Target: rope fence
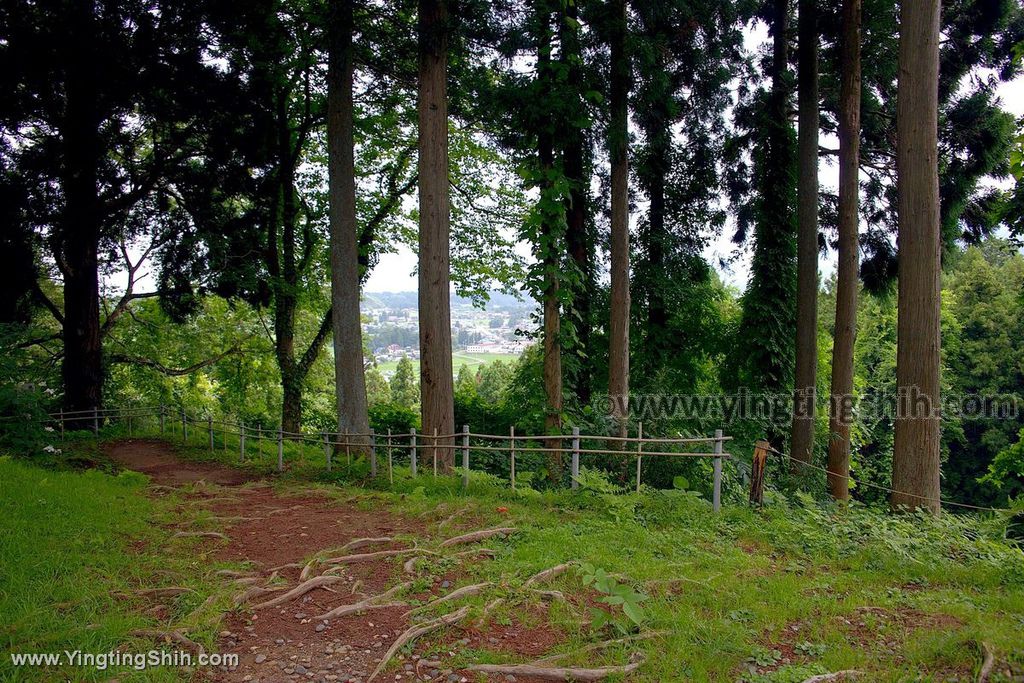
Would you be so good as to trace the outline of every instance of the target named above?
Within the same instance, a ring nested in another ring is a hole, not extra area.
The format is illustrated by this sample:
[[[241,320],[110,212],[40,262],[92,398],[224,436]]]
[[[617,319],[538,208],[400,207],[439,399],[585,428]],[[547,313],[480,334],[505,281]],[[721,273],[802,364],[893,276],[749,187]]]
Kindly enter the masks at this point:
[[[472,432],[466,424],[461,431],[448,434],[425,434],[412,429],[408,433],[345,432],[294,432],[214,418],[190,416],[185,410],[173,411],[164,406],[139,406],[130,408],[110,408],[49,413],[49,418],[58,425],[62,441],[69,426],[98,433],[105,421],[125,422],[130,437],[141,418],[154,418],[158,423],[161,437],[179,426],[183,444],[188,442],[190,429],[194,436],[205,430],[210,451],[217,449],[215,435],[220,435],[222,448],[227,452],[229,436],[236,437],[240,464],[254,457],[265,459],[268,443],[273,449],[269,455],[276,455],[276,470],[284,472],[286,443],[320,446],[323,450],[326,471],[338,467],[337,458],[345,457],[345,467],[352,467],[355,456],[368,459],[371,478],[376,478],[385,473],[390,484],[394,482],[396,467],[407,467],[411,476],[417,476],[423,467],[428,467],[435,477],[454,467],[457,456],[461,456],[461,486],[468,489],[474,454],[500,457],[506,463],[510,488],[515,489],[517,457],[537,454],[570,457],[571,489],[579,489],[580,458],[598,456],[636,458],[635,491],[640,492],[644,458],[684,457],[713,459],[712,504],[716,513],[721,508],[722,462],[733,457],[723,446],[733,438],[717,430],[711,437],[645,437],[640,423],[637,436],[583,435],[575,426],[569,434],[531,435],[516,433],[514,426],[506,436]]]

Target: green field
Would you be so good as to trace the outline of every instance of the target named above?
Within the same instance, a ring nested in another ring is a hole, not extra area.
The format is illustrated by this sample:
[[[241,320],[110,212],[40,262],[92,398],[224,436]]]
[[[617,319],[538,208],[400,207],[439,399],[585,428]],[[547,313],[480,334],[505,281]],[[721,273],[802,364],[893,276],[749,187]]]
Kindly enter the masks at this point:
[[[496,360],[501,360],[507,363],[515,361],[520,357],[516,354],[501,354],[454,352],[453,357],[453,372],[457,375],[462,365],[468,365],[471,369],[488,364]],[[378,364],[379,370],[386,376],[392,375],[397,367],[399,361],[392,361]],[[413,359],[412,363],[415,371],[419,372],[419,360]]]

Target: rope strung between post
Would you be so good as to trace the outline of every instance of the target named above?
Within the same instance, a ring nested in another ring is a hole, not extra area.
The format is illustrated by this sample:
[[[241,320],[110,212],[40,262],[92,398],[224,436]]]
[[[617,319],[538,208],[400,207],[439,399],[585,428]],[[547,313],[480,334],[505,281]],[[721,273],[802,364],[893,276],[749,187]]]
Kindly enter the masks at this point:
[[[768,445],[765,447],[770,451],[802,466],[817,470],[832,476],[843,478],[858,485],[862,485],[891,493],[896,493],[928,502],[937,502],[942,506],[952,506],[981,511],[998,512],[1009,512],[1009,509],[988,507],[931,498],[894,489],[869,482],[857,480],[849,475],[831,471],[825,468],[799,460]]]

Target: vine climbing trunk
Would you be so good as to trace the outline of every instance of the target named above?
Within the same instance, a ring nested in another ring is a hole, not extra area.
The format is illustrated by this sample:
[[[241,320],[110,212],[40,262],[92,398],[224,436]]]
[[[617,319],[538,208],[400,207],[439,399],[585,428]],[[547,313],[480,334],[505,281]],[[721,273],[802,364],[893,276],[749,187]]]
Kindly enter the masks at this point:
[[[336,405],[338,431],[362,435],[369,433],[369,425],[360,316],[360,274],[354,157],[353,54],[353,0],[338,0],[333,3],[329,35],[328,88],[328,109],[327,116],[330,231],[332,320],[335,366]]]
[[[418,175],[420,224],[419,237],[419,330],[421,357],[420,372],[422,427],[425,434],[450,435],[454,433],[454,418],[450,305],[450,209],[448,163],[448,123],[446,77],[448,50],[448,16],[446,0],[419,0],[419,97],[418,101],[419,143]],[[453,467],[453,449],[441,447],[437,452],[439,470],[448,473]],[[451,445],[451,436],[437,441],[435,445]]]
[[[818,252],[818,157],[819,125],[817,0],[800,0],[798,13],[798,132],[797,237],[797,305],[796,314],[794,411],[791,428],[790,451],[794,461],[794,468],[799,469],[799,463],[810,463],[813,449],[816,405]]]
[[[859,156],[861,67],[860,27],[861,19],[861,0],[844,0],[842,11],[839,118],[838,257],[836,295],[836,308],[832,362],[827,478],[829,492],[837,500],[849,499],[850,428],[853,393],[854,353],[858,291]]]
[[[895,507],[925,508],[938,513],[940,506],[940,424],[938,412],[940,401],[940,226],[937,146],[940,6],[938,0],[920,0],[900,5],[900,38],[897,107],[898,274],[897,383],[899,413],[895,422],[891,503]]]

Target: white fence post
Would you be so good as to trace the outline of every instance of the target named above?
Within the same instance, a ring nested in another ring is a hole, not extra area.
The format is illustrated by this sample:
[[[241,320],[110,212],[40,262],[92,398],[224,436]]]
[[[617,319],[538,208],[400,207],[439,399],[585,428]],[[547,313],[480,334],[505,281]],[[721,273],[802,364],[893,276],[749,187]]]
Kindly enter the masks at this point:
[[[640,493],[641,479],[642,457],[643,435],[642,422],[638,422],[638,442],[637,453],[636,476],[636,492]]]
[[[716,454],[713,461],[713,512],[719,512],[721,507],[722,455],[723,449],[722,430],[718,428],[715,432],[714,454]]]
[[[278,429],[278,462],[277,466],[278,472],[283,472],[283,426]]]
[[[469,467],[470,461],[469,438],[469,425],[463,425],[462,461],[463,472],[462,477],[462,485],[464,490],[468,489],[469,481]]]
[[[392,435],[390,427],[387,433],[387,449],[388,471],[389,484],[393,484],[393,463],[392,440]]]
[[[578,427],[573,427],[572,432],[572,449],[571,472],[571,489],[578,489],[579,464],[580,448],[580,431]]]
[[[510,426],[510,477],[511,487],[514,491],[516,487],[515,453],[515,431],[514,426]]]
[[[375,431],[372,427],[369,429],[370,449],[370,474],[372,478],[376,478],[378,473],[377,455]]]
[[[410,430],[410,468],[412,476],[417,476],[417,458],[416,435],[415,427]]]

